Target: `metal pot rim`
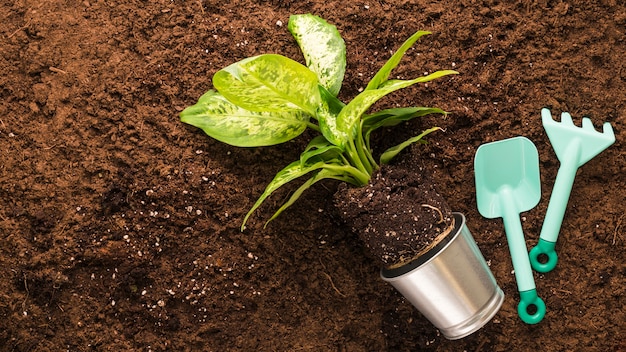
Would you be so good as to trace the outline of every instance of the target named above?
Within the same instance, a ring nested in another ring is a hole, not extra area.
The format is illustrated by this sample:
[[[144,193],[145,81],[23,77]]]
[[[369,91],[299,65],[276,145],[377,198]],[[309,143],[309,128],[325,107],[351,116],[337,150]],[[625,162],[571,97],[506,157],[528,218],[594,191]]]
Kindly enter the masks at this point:
[[[447,246],[461,234],[461,230],[465,224],[465,218],[463,214],[454,211],[453,215],[455,219],[455,224],[453,229],[448,236],[444,238],[437,244],[425,253],[414,260],[400,267],[392,269],[385,268],[381,269],[381,276],[386,280],[392,280],[408,273],[426,264],[440,253],[444,251]]]

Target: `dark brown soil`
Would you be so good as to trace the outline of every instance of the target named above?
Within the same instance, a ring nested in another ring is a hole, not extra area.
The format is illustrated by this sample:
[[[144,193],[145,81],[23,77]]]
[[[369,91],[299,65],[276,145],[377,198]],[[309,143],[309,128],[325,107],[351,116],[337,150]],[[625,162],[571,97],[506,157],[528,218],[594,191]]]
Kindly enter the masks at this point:
[[[626,232],[626,150],[623,143],[626,120],[626,5],[616,0],[530,1],[225,1],[20,0],[1,2],[0,19],[0,268],[0,351],[333,351],[625,351]],[[416,158],[438,183],[437,187],[454,211],[461,212],[506,296],[502,309],[483,329],[459,341],[448,341],[379,276],[379,265],[369,258],[357,236],[339,221],[331,199],[338,184],[331,182],[316,185],[295,205],[264,229],[263,224],[290,191],[277,192],[251,219],[244,234],[238,230],[244,215],[277,171],[298,157],[309,136],[272,148],[241,149],[223,145],[179,121],[177,114],[211,87],[210,77],[220,68],[251,55],[272,52],[303,60],[286,27],[290,13],[316,13],[337,26],[348,47],[348,64],[342,100],[352,99],[403,40],[420,28],[434,32],[412,48],[394,74],[405,79],[438,69],[456,69],[461,75],[396,93],[375,108],[416,105],[437,106],[452,113],[447,118],[429,117],[377,134],[374,142],[381,150],[436,124],[446,130],[429,136],[430,144],[411,147],[400,158]],[[579,123],[581,116],[590,116],[596,125],[609,120],[616,130],[617,143],[579,169],[557,247],[561,259],[554,272],[535,276],[539,294],[548,305],[545,320],[529,327],[516,316],[517,290],[501,221],[482,218],[476,208],[472,162],[478,145],[522,134],[539,147],[543,187],[540,205],[521,215],[529,249],[536,243],[559,164],[540,123],[540,108],[548,105],[555,115],[568,110]]]
[[[381,267],[394,268],[407,264],[437,244],[449,234],[454,226],[454,219],[451,209],[444,198],[438,193],[432,181],[423,168],[415,168],[413,162],[413,167],[401,165],[384,166],[373,174],[369,184],[364,187],[354,188],[342,183],[335,194],[335,205],[342,220],[361,240],[370,255]]]

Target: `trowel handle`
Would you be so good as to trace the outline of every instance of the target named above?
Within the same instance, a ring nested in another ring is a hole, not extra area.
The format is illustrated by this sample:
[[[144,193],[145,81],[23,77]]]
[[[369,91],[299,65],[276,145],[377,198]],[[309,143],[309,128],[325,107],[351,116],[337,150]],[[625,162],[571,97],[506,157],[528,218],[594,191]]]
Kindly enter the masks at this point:
[[[529,255],[532,267],[539,272],[545,273],[553,270],[557,263],[558,257],[555,251],[555,244],[558,238],[560,230],[571,192],[578,167],[577,163],[579,147],[578,145],[574,145],[569,156],[564,159],[558,171],[542,227],[538,245],[531,250]]]
[[[542,299],[538,297],[525,241],[522,225],[512,195],[508,189],[502,189],[502,201],[501,205],[504,212],[503,216],[505,231],[514,269],[518,290],[520,294],[520,302],[518,305],[518,314],[522,321],[528,324],[535,324],[541,321],[546,313],[545,304]]]
[[[512,260],[516,280],[519,292],[535,290],[536,288],[528,254],[519,214],[513,210],[507,210],[503,217],[504,224],[508,245]]]
[[[518,314],[523,321],[528,324],[536,324],[540,322],[544,317],[546,312],[546,306],[544,302],[537,294],[536,290],[530,290],[526,291],[520,292],[520,302],[518,305]]]
[[[521,320],[528,324],[535,324],[540,322],[544,317],[546,310],[546,306],[542,299],[538,297],[526,247],[521,223],[518,214],[512,211],[507,210],[507,214],[503,217],[507,239],[515,273],[520,299],[518,306],[518,314]]]

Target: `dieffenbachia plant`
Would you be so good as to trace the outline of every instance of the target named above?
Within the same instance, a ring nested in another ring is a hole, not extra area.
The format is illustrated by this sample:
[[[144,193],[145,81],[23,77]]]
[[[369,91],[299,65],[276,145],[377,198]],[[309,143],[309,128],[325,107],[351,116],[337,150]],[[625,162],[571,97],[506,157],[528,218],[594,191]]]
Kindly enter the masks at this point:
[[[274,214],[268,222],[272,220],[298,199],[306,189],[322,179],[335,179],[357,186],[365,186],[380,163],[387,163],[403,149],[439,128],[434,127],[382,153],[378,162],[373,157],[370,136],[373,131],[381,127],[393,126],[408,120],[430,114],[446,114],[442,109],[425,107],[392,108],[372,113],[366,113],[372,105],[388,94],[415,84],[427,82],[457,72],[450,70],[442,70],[410,80],[389,79],[391,71],[396,67],[407,50],[421,37],[431,33],[420,30],[406,40],[370,81],[366,88],[347,104],[337,98],[344,76],[346,65],[345,44],[337,29],[321,18],[310,14],[290,16],[288,28],[303,52],[306,66],[284,56],[276,54],[265,54],[244,59],[216,72],[213,78],[214,89],[203,94],[196,104],[185,109],[180,115],[182,121],[202,129],[208,135],[222,142],[238,147],[253,147],[274,145],[293,139],[309,128],[319,132],[310,142],[298,159],[279,171],[246,215],[241,226],[242,230],[251,214],[278,188],[305,175],[309,177]]]

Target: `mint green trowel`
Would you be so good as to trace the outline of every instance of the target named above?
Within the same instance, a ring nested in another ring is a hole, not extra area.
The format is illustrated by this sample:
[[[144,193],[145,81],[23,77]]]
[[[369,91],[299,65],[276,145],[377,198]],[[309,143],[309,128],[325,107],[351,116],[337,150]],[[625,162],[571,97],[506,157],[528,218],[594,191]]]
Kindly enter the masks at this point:
[[[541,196],[538,153],[534,144],[528,139],[524,137],[517,137],[481,145],[476,152],[474,163],[475,169],[476,195],[479,213],[487,218],[503,218],[505,230],[518,288],[520,295],[520,302],[518,306],[518,314],[524,323],[535,324],[541,321],[545,315],[546,307],[542,299],[538,297],[519,215],[520,212],[528,211],[537,205]]]
[[[561,122],[554,121],[549,109],[544,108],[541,112],[543,125],[560,162],[560,166],[557,175],[542,228],[538,244],[531,250],[529,255],[532,267],[537,271],[543,273],[551,271],[556,266],[558,258],[555,250],[555,246],[573,184],[577,169],[615,142],[615,135],[609,122],[603,124],[603,132],[596,131],[590,119],[582,118],[582,127],[575,126],[569,113],[565,112],[561,113]]]

